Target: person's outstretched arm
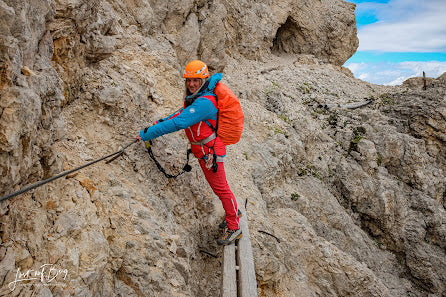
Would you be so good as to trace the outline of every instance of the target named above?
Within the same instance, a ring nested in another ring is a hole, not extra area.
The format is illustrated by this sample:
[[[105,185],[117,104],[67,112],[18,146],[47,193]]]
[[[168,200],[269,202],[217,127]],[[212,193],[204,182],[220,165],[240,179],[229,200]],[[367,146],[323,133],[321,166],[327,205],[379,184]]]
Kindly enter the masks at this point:
[[[191,126],[201,121],[209,119],[216,119],[217,109],[212,102],[208,99],[204,97],[200,97],[195,100],[193,104],[184,109],[178,116],[162,121],[155,125],[147,128],[140,131],[140,138],[144,141],[152,140],[160,136],[180,130]]]

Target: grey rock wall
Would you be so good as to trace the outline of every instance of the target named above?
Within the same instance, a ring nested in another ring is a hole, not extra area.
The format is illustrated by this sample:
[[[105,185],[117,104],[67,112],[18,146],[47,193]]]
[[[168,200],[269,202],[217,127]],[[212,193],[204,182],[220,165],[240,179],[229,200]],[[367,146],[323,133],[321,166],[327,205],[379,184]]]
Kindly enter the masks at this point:
[[[46,31],[47,24],[54,16],[50,1],[1,1],[1,22],[0,63],[1,73],[0,90],[1,94],[0,143],[1,150],[0,159],[2,175],[0,183],[2,193],[11,192],[17,184],[25,184],[50,174],[52,165],[57,161],[52,150],[52,144],[59,138],[63,124],[57,118],[63,99],[62,80],[51,65],[51,60],[53,53],[53,40],[51,34]]]

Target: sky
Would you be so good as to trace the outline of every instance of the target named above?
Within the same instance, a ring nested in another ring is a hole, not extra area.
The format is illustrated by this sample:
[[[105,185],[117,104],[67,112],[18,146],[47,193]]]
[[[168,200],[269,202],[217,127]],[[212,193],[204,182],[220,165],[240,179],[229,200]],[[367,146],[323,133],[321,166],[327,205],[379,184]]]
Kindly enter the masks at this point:
[[[436,78],[446,71],[446,0],[377,0],[373,1],[359,0],[345,0],[356,4],[355,12],[358,30],[359,46],[356,53],[343,65],[352,71],[355,77],[368,82],[383,85],[398,85],[411,77],[422,76],[424,71],[427,77],[432,77]]]

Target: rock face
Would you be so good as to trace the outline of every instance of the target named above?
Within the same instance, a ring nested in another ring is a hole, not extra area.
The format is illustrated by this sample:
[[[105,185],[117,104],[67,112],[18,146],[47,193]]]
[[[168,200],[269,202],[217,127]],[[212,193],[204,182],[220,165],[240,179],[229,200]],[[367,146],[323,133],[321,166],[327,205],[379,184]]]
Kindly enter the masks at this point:
[[[19,183],[31,181],[48,175],[50,168],[56,160],[52,145],[60,136],[62,125],[57,118],[63,98],[62,81],[50,63],[53,52],[53,40],[50,33],[45,30],[47,23],[55,16],[49,2],[33,1],[11,3],[2,1],[0,13],[1,40],[0,45],[0,87],[1,97],[0,106],[1,110],[0,127],[0,169],[2,173],[0,183],[3,193]]]
[[[225,165],[229,182],[241,206],[247,209],[260,296],[445,296],[446,292],[446,177],[445,76],[430,81],[425,92],[415,84],[397,87],[377,86],[357,80],[340,66],[354,53],[358,44],[352,4],[342,1],[102,1],[98,0],[0,1],[0,171],[0,191],[2,195],[66,169],[76,167],[107,154],[130,142],[140,129],[180,107],[185,86],[181,76],[185,62],[199,57],[207,62],[212,70],[224,70],[224,80],[240,98],[246,119],[242,141],[229,147]],[[193,171],[174,180],[166,180],[148,157],[142,144],[130,147],[125,155],[108,164],[100,163],[0,204],[0,279],[2,296],[220,296],[221,249],[215,245],[223,209],[203,178],[196,160],[192,160]],[[181,132],[156,139],[153,151],[169,172],[182,170],[187,142]],[[18,276],[53,268],[51,275],[26,282],[14,282]],[[373,99],[371,103],[359,109],[348,109],[349,104]],[[280,242],[258,230],[266,231],[280,238]],[[200,251],[212,252],[216,259]]]
[[[274,2],[230,1],[215,1],[210,4],[205,1],[152,2],[90,1],[28,1],[24,4],[13,1],[2,1],[1,19],[2,39],[0,46],[1,70],[2,112],[0,136],[2,151],[1,159],[2,179],[0,183],[3,187],[34,180],[42,174],[48,176],[51,167],[56,160],[51,150],[53,141],[60,138],[61,126],[57,116],[63,106],[84,95],[84,69],[106,59],[115,64],[118,52],[126,53],[126,47],[130,44],[139,47],[142,56],[140,61],[157,69],[153,74],[171,69],[177,71],[189,60],[199,57],[207,61],[211,68],[222,70],[226,63],[226,58],[232,56],[258,59],[271,52],[280,53],[311,54],[322,61],[342,65],[355,51],[358,45],[353,9],[355,5],[342,1],[308,1],[297,3],[293,1]],[[111,90],[105,89],[97,94],[104,101],[122,95],[119,86]],[[155,82],[147,76],[143,81],[149,88]],[[158,61],[149,58],[146,52],[156,53]]]
[[[359,44],[356,34],[356,22],[353,14],[355,5],[344,1],[288,1],[285,9],[278,7],[284,7],[283,3],[278,2],[277,7],[273,7],[274,15],[279,17],[279,22],[280,26],[276,31],[273,41],[273,52],[277,54],[283,53],[306,54],[314,55],[323,61],[336,65],[343,65],[345,61],[353,55]]]

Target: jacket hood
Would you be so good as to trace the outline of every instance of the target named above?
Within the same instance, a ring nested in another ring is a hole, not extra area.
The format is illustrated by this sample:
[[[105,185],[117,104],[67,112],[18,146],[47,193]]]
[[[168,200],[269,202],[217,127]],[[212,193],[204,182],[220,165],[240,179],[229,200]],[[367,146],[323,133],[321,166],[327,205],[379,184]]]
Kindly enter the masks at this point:
[[[213,91],[215,88],[217,83],[221,81],[223,75],[221,74],[223,73],[217,73],[213,75],[208,79],[209,83],[207,89],[209,91]]]

